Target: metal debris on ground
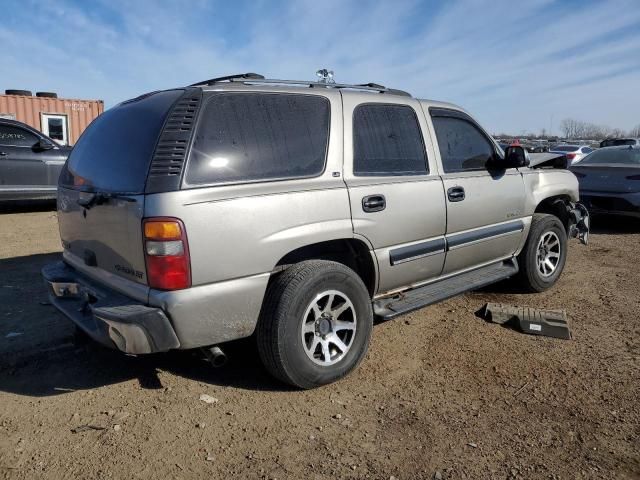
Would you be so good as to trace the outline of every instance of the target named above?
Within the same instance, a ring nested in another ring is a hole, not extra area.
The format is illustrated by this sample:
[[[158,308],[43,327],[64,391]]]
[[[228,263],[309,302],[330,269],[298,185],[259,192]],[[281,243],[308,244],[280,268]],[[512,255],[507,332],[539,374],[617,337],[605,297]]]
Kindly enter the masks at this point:
[[[510,305],[493,303],[487,303],[481,311],[481,317],[488,321],[502,325],[514,326],[524,333],[539,335],[568,340],[572,338],[565,310],[545,310],[527,307],[518,307]]]

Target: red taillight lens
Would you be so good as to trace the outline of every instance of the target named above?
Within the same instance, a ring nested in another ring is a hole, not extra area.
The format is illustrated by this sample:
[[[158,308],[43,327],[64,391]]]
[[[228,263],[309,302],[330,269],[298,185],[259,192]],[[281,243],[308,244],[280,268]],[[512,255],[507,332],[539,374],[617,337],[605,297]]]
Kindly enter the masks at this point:
[[[566,156],[568,160],[572,160],[576,157],[576,153],[567,153]]]
[[[148,218],[143,221],[144,247],[146,262],[148,283],[151,288],[166,290],[176,290],[191,287],[190,262],[186,231],[183,224],[179,219],[171,218]]]
[[[640,175],[634,175],[630,176],[625,177],[630,180],[640,180]]]

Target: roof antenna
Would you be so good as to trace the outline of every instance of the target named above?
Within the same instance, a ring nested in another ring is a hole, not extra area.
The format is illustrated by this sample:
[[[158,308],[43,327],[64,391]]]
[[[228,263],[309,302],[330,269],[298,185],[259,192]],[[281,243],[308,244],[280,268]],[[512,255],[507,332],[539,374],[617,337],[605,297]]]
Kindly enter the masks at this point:
[[[334,71],[325,69],[321,69],[316,72],[316,74],[319,79],[319,83],[331,84],[335,84],[334,75]]]

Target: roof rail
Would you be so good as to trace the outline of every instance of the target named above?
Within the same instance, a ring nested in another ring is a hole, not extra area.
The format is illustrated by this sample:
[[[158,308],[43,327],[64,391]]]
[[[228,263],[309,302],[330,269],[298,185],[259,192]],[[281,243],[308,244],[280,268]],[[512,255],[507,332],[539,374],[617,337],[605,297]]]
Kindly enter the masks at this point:
[[[199,86],[209,86],[219,82],[230,81],[237,79],[250,79],[257,80],[261,79],[264,80],[265,78],[264,76],[259,74],[253,73],[245,73],[241,74],[238,74],[220,77],[214,78],[207,80],[201,81],[190,85],[188,85],[192,87]]]
[[[297,85],[306,86],[310,88],[326,88],[349,89],[382,93],[411,97],[412,95],[405,91],[389,88],[379,84],[374,83],[358,84],[352,84],[330,83],[314,81],[296,80],[268,79],[261,75],[254,73],[245,73],[215,78],[195,83],[189,86],[195,87],[198,86],[211,86],[217,83],[226,82],[233,82],[251,84]]]
[[[392,89],[375,83],[359,84],[352,84],[330,83],[313,81],[299,80],[266,79],[264,78],[245,78],[241,76],[235,76],[229,79],[229,82],[235,82],[249,84],[265,84],[288,85],[300,85],[307,86],[311,88],[326,88],[349,89],[367,91],[371,91],[411,97],[410,93],[400,90]]]

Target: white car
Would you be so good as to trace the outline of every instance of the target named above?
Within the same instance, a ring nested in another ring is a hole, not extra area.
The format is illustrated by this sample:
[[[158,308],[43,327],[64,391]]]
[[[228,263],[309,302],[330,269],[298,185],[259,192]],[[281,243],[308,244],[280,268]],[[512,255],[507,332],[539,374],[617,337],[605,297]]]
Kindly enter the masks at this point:
[[[549,149],[549,153],[564,154],[570,162],[571,165],[577,163],[594,150],[588,146],[572,145],[557,145]]]

